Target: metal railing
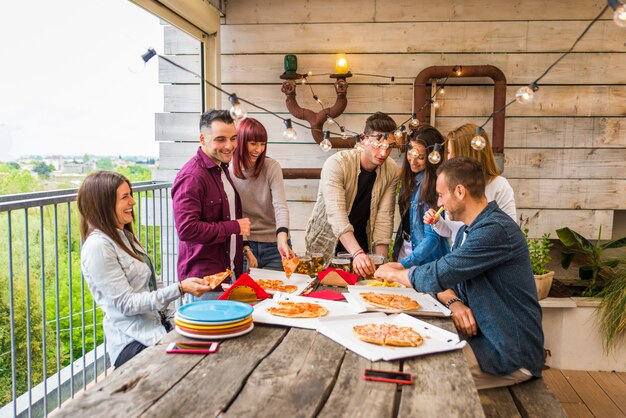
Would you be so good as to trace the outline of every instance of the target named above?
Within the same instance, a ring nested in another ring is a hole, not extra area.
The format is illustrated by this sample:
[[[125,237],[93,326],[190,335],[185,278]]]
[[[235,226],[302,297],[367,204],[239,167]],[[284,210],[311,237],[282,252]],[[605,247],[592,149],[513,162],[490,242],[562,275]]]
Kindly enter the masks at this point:
[[[79,218],[76,202],[77,188],[52,191],[0,196],[0,241],[6,241],[0,248],[0,407],[0,416],[45,416],[92,382],[107,374],[108,360],[102,322],[102,312],[91,298],[80,271],[80,245]],[[139,240],[152,260],[157,274],[168,285],[176,280],[177,237],[174,227],[170,194],[171,182],[150,181],[133,183],[136,218],[134,228]]]

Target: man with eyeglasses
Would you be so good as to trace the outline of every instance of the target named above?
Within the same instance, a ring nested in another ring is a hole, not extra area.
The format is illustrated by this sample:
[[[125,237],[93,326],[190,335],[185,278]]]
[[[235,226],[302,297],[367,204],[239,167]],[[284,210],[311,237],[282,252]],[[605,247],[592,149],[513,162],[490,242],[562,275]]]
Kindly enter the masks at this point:
[[[328,158],[323,166],[317,200],[307,226],[305,239],[308,252],[323,253],[326,259],[332,258],[336,253],[346,251],[352,255],[353,271],[363,277],[373,274],[375,270],[374,264],[366,254],[370,252],[382,255],[386,259],[392,235],[394,217],[396,188],[399,178],[399,168],[392,159],[388,159],[394,139],[393,131],[398,127],[392,118],[380,111],[368,117],[365,124],[363,145],[361,150],[354,149],[341,151]]]

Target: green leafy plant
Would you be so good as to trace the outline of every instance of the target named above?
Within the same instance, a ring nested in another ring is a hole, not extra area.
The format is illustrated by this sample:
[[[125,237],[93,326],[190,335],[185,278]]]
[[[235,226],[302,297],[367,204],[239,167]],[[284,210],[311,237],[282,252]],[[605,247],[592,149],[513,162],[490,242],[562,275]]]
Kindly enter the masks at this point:
[[[626,259],[616,258],[608,258],[604,256],[604,251],[608,249],[626,247],[626,237],[602,243],[600,239],[601,233],[601,228],[595,245],[578,233],[566,227],[556,230],[559,239],[567,248],[561,251],[561,264],[564,269],[568,269],[575,257],[580,258],[582,263],[579,268],[579,275],[580,281],[575,284],[585,286],[585,290],[582,296],[595,296],[609,283],[612,277],[611,269],[617,267],[621,264],[626,263]]]
[[[626,268],[622,267],[610,273],[611,279],[601,292],[597,295],[603,297],[597,311],[597,320],[600,331],[603,337],[603,345],[605,353],[609,353],[611,349],[615,348],[620,340],[620,336],[624,335],[626,328]]]
[[[528,238],[528,228],[524,228],[523,232],[528,246],[533,274],[538,275],[542,275],[548,273],[547,265],[551,260],[550,249],[553,245],[549,238],[551,234],[546,233],[539,239]]]

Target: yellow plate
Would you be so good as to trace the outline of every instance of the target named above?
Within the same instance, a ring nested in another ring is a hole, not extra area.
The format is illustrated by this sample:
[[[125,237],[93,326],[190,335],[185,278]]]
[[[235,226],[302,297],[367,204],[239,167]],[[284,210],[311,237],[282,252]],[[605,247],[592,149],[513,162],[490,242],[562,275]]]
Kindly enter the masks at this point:
[[[252,317],[251,316],[241,321],[223,325],[213,325],[215,326],[207,325],[202,325],[190,324],[181,320],[177,318],[175,319],[175,323],[182,326],[186,328],[201,330],[208,330],[227,329],[236,327],[242,325],[246,324],[252,321]]]

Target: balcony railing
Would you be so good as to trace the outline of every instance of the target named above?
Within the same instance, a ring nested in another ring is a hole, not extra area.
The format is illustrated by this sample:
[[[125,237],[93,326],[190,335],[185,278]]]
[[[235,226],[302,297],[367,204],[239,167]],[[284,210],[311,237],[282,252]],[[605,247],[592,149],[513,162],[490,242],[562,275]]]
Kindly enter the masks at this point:
[[[0,240],[6,243],[0,246],[0,407],[0,416],[45,416],[92,382],[106,375],[109,365],[102,323],[103,314],[92,299],[80,271],[80,245],[79,217],[76,205],[77,188],[52,191],[0,196]],[[133,187],[136,201],[134,230],[155,265],[156,272],[167,285],[176,280],[177,237],[174,229],[170,194],[171,182],[136,182]]]

